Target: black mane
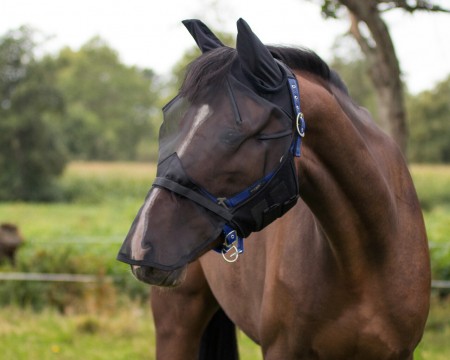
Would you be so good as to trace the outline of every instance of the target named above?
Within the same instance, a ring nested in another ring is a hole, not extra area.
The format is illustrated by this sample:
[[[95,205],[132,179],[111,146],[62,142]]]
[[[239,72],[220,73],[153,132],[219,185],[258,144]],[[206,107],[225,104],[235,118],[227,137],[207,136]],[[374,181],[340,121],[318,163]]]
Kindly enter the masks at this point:
[[[316,75],[328,81],[330,80],[330,70],[327,64],[314,52],[306,49],[281,46],[267,46],[273,57],[281,61],[292,69],[296,69],[306,71]]]
[[[180,90],[180,95],[186,97],[191,101],[198,97],[202,94],[202,90],[206,91],[211,84],[218,86],[223,83],[237,55],[236,50],[225,46],[207,52],[203,54],[191,63],[188,66],[185,78]]]
[[[188,67],[184,81],[180,90],[180,95],[185,96],[192,100],[196,98],[212,84],[219,85],[224,81],[237,55],[236,49],[228,47],[221,47],[205,53],[191,63]],[[295,69],[309,72],[336,86],[348,94],[347,88],[337,73],[330,69],[328,65],[317,54],[310,50],[300,48],[280,46],[267,46],[268,49],[275,58],[281,61],[293,70]]]
[[[329,82],[348,94],[348,89],[338,74],[334,70],[330,69],[326,62],[314,52],[311,50],[303,48],[288,47],[280,46],[267,46],[273,57],[281,61],[292,69],[296,69],[306,71],[316,75]]]

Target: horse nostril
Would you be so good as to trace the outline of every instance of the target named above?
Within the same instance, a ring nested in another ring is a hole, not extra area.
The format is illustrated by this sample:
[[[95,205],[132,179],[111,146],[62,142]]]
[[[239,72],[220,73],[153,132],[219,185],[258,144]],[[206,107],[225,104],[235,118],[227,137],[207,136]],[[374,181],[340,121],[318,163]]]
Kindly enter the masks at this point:
[[[131,265],[131,270],[136,279],[145,283],[152,285],[169,287],[173,287],[178,285],[184,280],[186,272],[186,267],[170,271],[166,271],[157,269],[151,267],[135,265]]]
[[[131,265],[131,270],[134,276],[138,279],[140,279],[142,275],[142,268],[141,266]]]
[[[167,273],[161,272],[161,274],[158,273],[160,272],[155,272],[155,269],[149,267],[136,265],[132,265],[131,268],[132,268],[132,272],[137,279],[144,282],[149,283],[153,277],[157,277],[161,275],[167,276]]]
[[[135,265],[131,265],[131,269],[133,274],[137,276],[142,275],[143,271],[143,270],[142,266]]]

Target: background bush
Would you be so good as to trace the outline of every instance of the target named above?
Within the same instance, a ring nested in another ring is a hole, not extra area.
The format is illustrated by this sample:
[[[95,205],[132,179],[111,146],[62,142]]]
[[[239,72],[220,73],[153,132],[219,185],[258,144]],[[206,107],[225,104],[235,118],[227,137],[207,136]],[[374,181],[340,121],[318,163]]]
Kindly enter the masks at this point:
[[[70,194],[71,203],[40,204],[36,203],[0,203],[0,220],[18,224],[26,239],[25,245],[19,250],[16,269],[4,263],[0,271],[85,274],[97,275],[100,279],[97,284],[29,282],[8,281],[0,283],[0,305],[13,304],[40,309],[50,306],[64,312],[98,306],[114,306],[126,299],[146,300],[150,288],[133,278],[127,265],[119,262],[115,259],[120,246],[151,185],[155,172],[155,165],[142,163],[88,163],[78,162],[70,164],[61,180],[61,187]],[[416,166],[411,167],[420,200],[423,205],[432,258],[433,274],[434,279],[450,280],[450,250],[448,238],[450,231],[450,198],[450,167],[440,166]],[[110,303],[104,303],[102,299],[109,299]],[[105,277],[110,277],[112,281],[105,281]]]
[[[34,56],[35,45],[28,29],[22,28],[8,34],[4,37],[0,37],[0,200],[14,200],[18,199],[32,201],[43,200],[47,201],[57,199],[59,195],[55,180],[62,172],[67,160],[67,155],[61,131],[61,119],[64,113],[64,102],[62,93],[55,86],[55,74],[51,62],[44,60],[37,61]]]

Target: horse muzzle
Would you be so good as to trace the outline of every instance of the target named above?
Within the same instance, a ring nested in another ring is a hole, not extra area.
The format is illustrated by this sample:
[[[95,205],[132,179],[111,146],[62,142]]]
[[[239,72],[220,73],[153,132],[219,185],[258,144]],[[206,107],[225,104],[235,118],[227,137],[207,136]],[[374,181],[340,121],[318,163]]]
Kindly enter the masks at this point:
[[[151,267],[145,266],[131,265],[131,269],[133,274],[138,280],[151,285],[165,287],[175,287],[181,284],[185,278],[186,272],[186,266],[173,270],[166,271]]]

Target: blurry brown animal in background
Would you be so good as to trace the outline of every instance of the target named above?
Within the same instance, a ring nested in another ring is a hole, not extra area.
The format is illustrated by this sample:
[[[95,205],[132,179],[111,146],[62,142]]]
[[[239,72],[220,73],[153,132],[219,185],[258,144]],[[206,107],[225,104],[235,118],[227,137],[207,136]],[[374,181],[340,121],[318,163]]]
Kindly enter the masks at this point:
[[[15,255],[17,250],[23,243],[23,238],[21,235],[17,226],[13,224],[8,223],[4,223],[0,225],[0,264],[4,259],[8,259],[12,265],[15,265]]]

